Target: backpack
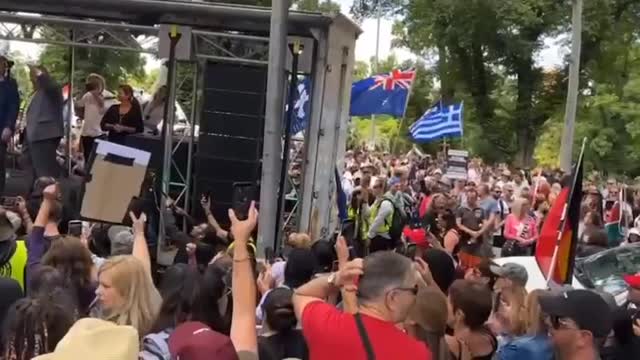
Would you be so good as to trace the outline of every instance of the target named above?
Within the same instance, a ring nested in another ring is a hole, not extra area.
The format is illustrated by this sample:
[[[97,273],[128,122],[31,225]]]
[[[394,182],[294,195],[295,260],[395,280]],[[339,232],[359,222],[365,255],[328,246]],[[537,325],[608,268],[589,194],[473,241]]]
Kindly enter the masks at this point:
[[[396,241],[400,241],[402,237],[402,233],[404,228],[408,223],[408,218],[404,210],[399,208],[393,200],[386,197],[383,201],[388,201],[392,204],[393,208],[393,213],[391,221],[392,222],[385,224],[389,226],[389,235],[392,240]]]

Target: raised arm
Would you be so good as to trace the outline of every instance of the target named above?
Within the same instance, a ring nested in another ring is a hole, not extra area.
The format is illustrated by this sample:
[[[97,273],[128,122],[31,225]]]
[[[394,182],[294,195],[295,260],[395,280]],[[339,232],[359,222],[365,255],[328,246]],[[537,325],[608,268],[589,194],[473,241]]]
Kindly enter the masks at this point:
[[[201,199],[201,205],[204,211],[207,218],[207,223],[215,229],[217,237],[221,239],[228,239],[228,231],[224,230],[219,224],[213,215],[211,209],[211,204],[210,197],[203,196]]]
[[[46,249],[44,237],[44,229],[49,220],[50,213],[58,197],[58,190],[57,183],[46,187],[43,192],[43,200],[40,207],[32,230],[27,239],[27,288],[30,281],[30,275],[39,266]]]
[[[132,221],[132,225],[134,232],[134,240],[133,244],[132,255],[138,259],[142,262],[149,276],[152,276],[151,269],[151,263],[149,251],[145,235],[146,216],[143,212],[139,217],[136,217],[134,213],[130,211],[129,215]]]
[[[333,293],[337,292],[340,287],[345,286],[347,291],[355,292],[355,279],[363,274],[363,263],[362,259],[356,259],[345,264],[339,271],[328,276],[317,277],[306,284],[295,290],[293,297],[293,303],[295,312],[298,319],[302,319],[302,315],[307,305],[316,301],[324,301]]]
[[[34,225],[30,215],[29,214],[26,205],[26,201],[21,196],[17,197],[17,202],[16,207],[17,211],[21,217],[23,225],[27,234],[27,235],[31,233]]]
[[[232,295],[233,301],[232,320],[230,337],[237,351],[248,351],[257,354],[258,350],[255,313],[256,303],[256,284],[251,263],[251,258],[247,246],[251,233],[254,229],[257,223],[258,217],[258,212],[255,207],[255,203],[252,202],[249,212],[247,220],[243,221],[238,220],[233,210],[229,209],[229,217],[231,221],[231,231],[234,237],[235,248],[234,248],[232,274]],[[210,304],[216,308],[217,304]]]
[[[343,304],[343,312],[354,314],[358,312],[358,304],[357,297],[355,291],[355,283],[351,280],[348,285],[341,288],[341,292]],[[336,246],[336,252],[338,260],[339,269],[344,269],[349,261],[349,250],[345,239],[342,235],[337,239]]]

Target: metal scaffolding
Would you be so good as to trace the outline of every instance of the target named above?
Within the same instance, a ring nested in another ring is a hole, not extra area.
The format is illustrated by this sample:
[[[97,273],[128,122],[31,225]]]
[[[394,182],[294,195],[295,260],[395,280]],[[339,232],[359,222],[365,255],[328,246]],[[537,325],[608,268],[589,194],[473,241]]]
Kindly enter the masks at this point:
[[[228,4],[162,0],[33,0],[20,2],[13,0],[0,0],[0,39],[75,47],[98,48],[136,52],[158,55],[158,38],[161,24],[175,24],[191,27],[192,66],[200,69],[194,79],[194,88],[189,119],[190,132],[183,133],[177,145],[188,141],[188,161],[186,174],[178,173],[179,182],[170,183],[171,173],[177,171],[175,163],[165,157],[165,167],[172,170],[163,175],[163,182],[180,187],[180,197],[184,197],[188,209],[195,128],[198,122],[201,104],[198,83],[202,84],[202,64],[209,60],[269,66],[269,51],[270,20],[276,11],[268,8]],[[288,14],[280,25],[270,28],[280,34],[271,34],[273,38],[289,35],[289,40],[279,44],[284,46],[294,38],[307,38],[313,46],[305,46],[305,59],[301,58],[301,72],[310,73],[313,82],[312,111],[309,127],[306,132],[303,181],[301,193],[299,230],[309,231],[313,208],[321,214],[318,229],[312,236],[316,238],[330,227],[330,180],[325,170],[333,167],[344,145],[338,143],[338,134],[342,124],[346,121],[348,110],[341,105],[348,100],[350,84],[350,70],[352,66],[355,41],[361,31],[353,22],[341,15],[286,11],[285,0],[273,2],[281,5]],[[270,184],[275,187],[261,193],[261,204],[271,202],[280,179],[271,178],[279,175],[275,168],[265,169],[266,162],[274,166],[280,163],[275,157],[282,157],[277,150],[282,134],[279,125],[265,132],[265,142],[273,145],[265,149],[265,157],[270,160],[263,163],[262,184]],[[275,125],[279,113],[278,104],[284,107],[282,88],[268,88],[267,103],[271,103],[265,121]],[[269,78],[284,77],[292,59],[288,58],[285,62],[271,63]],[[273,244],[274,230],[264,228],[258,234],[258,245]],[[262,211],[259,224],[276,224],[275,213]],[[169,153],[173,156],[178,148],[174,146]],[[166,146],[173,146],[173,142],[165,141]],[[330,99],[328,108],[325,102]],[[283,51],[279,48],[271,51]]]

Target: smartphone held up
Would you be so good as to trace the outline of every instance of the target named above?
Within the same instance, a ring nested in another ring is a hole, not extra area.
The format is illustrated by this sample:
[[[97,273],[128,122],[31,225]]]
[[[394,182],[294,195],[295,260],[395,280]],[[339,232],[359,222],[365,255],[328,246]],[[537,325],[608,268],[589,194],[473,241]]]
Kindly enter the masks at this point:
[[[235,212],[236,216],[239,220],[246,220],[248,217],[250,207],[252,201],[257,201],[257,187],[254,183],[248,182],[238,182],[233,184],[232,204],[232,208]]]

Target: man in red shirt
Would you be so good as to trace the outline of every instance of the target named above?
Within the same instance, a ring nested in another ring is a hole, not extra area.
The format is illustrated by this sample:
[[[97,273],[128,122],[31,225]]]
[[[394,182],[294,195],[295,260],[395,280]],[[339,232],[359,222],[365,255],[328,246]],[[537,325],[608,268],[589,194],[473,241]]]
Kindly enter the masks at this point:
[[[364,259],[357,259],[345,265],[341,270],[326,277],[319,277],[297,289],[294,294],[293,301],[296,314],[301,321],[311,360],[385,360],[389,359],[418,360],[431,359],[431,354],[425,343],[416,340],[407,335],[395,325],[404,321],[415,301],[418,288],[418,276],[411,260],[401,255],[391,252],[377,252]],[[356,278],[357,286],[358,312],[355,316],[341,311],[323,301],[345,285],[353,284]]]

